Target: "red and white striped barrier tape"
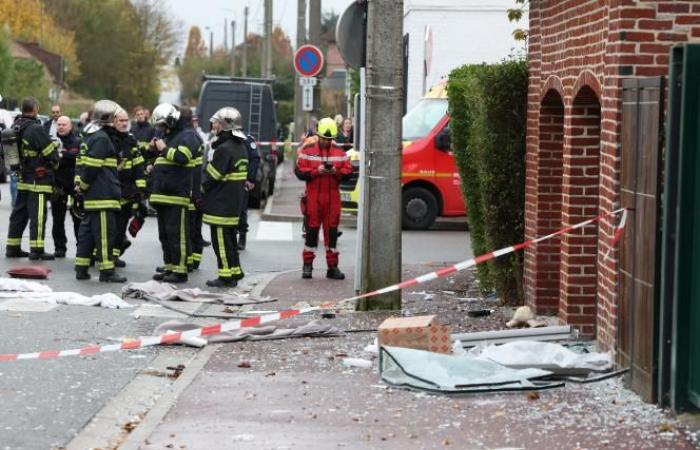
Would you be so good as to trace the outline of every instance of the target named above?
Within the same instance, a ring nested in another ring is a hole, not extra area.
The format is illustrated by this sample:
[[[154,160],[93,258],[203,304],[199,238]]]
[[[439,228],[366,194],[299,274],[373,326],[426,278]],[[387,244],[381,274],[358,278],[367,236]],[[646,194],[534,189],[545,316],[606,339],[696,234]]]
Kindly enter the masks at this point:
[[[0,354],[0,362],[36,359],[47,360],[67,356],[80,356],[119,351],[138,349],[157,345],[178,343],[183,339],[214,335],[219,333],[257,326],[263,324],[285,319],[309,312],[325,309],[330,309],[343,302],[348,302],[396,291],[411,286],[428,282],[500,257],[526,248],[532,245],[575,230],[580,229],[599,221],[606,217],[618,214],[625,209],[619,209],[587,220],[542,237],[527,241],[473,258],[461,262],[415,278],[364,294],[316,306],[300,309],[287,310],[203,327],[182,332],[167,333],[162,335],[133,340],[121,343],[101,346],[89,346],[77,349],[44,351],[31,353]],[[624,219],[619,227],[624,227]]]

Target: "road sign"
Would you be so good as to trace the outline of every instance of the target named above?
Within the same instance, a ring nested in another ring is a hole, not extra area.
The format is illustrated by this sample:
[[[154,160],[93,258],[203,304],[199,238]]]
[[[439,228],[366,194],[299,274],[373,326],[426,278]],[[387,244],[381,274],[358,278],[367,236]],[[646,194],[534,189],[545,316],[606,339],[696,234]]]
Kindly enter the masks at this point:
[[[302,111],[313,111],[314,101],[314,87],[311,85],[303,85],[302,92]]]
[[[317,85],[317,78],[315,77],[300,77],[299,79],[299,83],[301,87],[308,86],[312,86],[312,87]]]
[[[347,65],[355,69],[358,69],[365,65],[364,45],[366,38],[366,14],[367,2],[352,2],[341,15],[337,22],[336,29],[336,41],[340,52]]]
[[[323,68],[324,62],[323,54],[319,48],[313,45],[303,45],[295,52],[294,59],[294,66],[298,74],[304,77],[313,77],[319,74]]]

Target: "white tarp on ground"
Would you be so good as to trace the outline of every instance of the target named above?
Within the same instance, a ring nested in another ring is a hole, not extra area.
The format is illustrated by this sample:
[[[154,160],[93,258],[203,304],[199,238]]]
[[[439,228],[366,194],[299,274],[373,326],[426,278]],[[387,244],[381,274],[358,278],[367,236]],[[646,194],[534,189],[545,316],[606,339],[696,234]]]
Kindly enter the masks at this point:
[[[206,303],[222,303],[228,305],[240,305],[264,303],[270,299],[257,299],[251,298],[246,294],[241,294],[234,292],[215,292],[204,291],[198,288],[194,288],[178,289],[175,285],[150,280],[150,281],[139,283],[130,283],[122,288],[122,294],[127,297],[149,299],[160,301],[180,301]]]
[[[134,305],[129,304],[118,296],[111,293],[87,296],[73,292],[53,292],[49,286],[36,282],[19,279],[7,278],[0,278],[0,302],[4,299],[10,300],[17,299],[39,303],[58,304],[77,306],[98,306],[110,309],[132,308]]]
[[[613,365],[611,353],[580,353],[574,352],[559,344],[536,341],[527,341],[523,340],[506,343],[502,345],[496,345],[478,346],[469,351],[468,355],[481,360],[492,361],[508,367],[556,367],[570,369],[574,368],[587,369],[598,371],[605,371],[611,369]]]

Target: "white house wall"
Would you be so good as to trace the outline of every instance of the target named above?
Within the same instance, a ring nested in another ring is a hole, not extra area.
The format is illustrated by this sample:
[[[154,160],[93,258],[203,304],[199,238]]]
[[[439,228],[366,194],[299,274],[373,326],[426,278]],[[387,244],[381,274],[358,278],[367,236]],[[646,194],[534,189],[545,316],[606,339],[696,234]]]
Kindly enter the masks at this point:
[[[409,50],[407,104],[409,110],[423,95],[423,70],[425,29],[427,25],[431,25],[433,40],[433,53],[432,64],[426,80],[427,89],[449,74],[452,69],[468,63],[497,62],[511,54],[525,52],[523,43],[513,40],[512,32],[518,28],[528,28],[526,19],[517,24],[508,22],[506,10],[515,6],[514,0],[451,0],[419,1],[405,0],[404,33],[409,35]]]

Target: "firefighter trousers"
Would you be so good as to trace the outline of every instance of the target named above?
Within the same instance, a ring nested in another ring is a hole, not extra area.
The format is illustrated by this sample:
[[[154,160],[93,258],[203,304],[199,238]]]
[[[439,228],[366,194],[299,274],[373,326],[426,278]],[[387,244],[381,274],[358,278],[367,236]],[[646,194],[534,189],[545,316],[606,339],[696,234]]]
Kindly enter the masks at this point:
[[[212,246],[216,254],[219,278],[227,280],[241,280],[244,276],[240,266],[236,235],[236,227],[226,227],[211,225],[211,236]]]
[[[128,202],[121,205],[121,209],[117,214],[116,232],[113,252],[113,256],[116,258],[121,256],[125,249],[125,244],[128,240],[126,235],[129,221],[133,214],[134,208],[138,206],[138,204],[134,202]]]
[[[189,248],[187,260],[187,264],[189,267],[198,268],[201,262],[204,245],[204,240],[202,236],[202,223],[203,213],[193,207],[188,210],[189,226]]]
[[[21,238],[28,223],[30,227],[30,251],[34,253],[42,253],[44,250],[44,236],[46,221],[47,198],[48,194],[21,190],[18,191],[16,201],[10,216],[7,244],[7,249],[19,249],[21,245]]]
[[[116,236],[116,230],[117,217],[120,211],[114,210],[97,210],[95,211],[86,211],[84,219],[81,222],[79,230],[75,264],[76,271],[84,270],[89,267],[91,258],[94,254],[98,267],[100,271],[109,271],[113,270],[115,266],[112,256],[112,252]]]
[[[54,193],[50,198],[52,221],[52,236],[54,243],[54,247],[56,251],[61,251],[65,252],[67,249],[67,238],[65,228],[65,218],[68,211],[68,201],[70,195],[63,193]],[[73,229],[74,235],[77,241],[80,224],[80,219],[76,218],[73,214],[70,214],[73,224]]]
[[[187,268],[186,261],[187,257],[189,220],[187,206],[154,204],[157,213],[158,231],[163,253],[163,260],[166,271],[181,274],[187,274]]]

